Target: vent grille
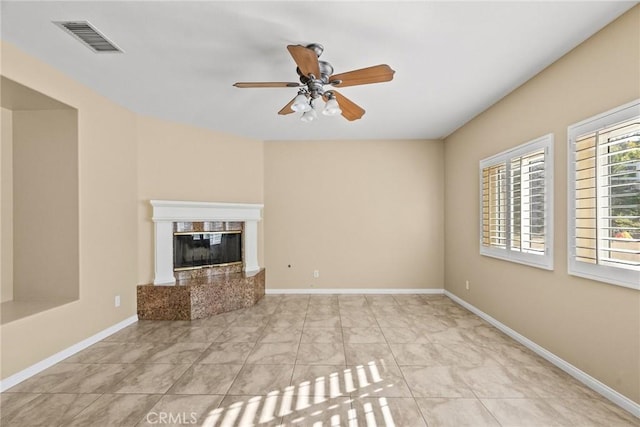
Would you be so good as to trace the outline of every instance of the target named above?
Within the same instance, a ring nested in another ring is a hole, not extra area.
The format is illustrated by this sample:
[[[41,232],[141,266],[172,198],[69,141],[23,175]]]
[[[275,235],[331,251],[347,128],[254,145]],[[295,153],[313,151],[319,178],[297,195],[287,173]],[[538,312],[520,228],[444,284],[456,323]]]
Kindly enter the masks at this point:
[[[71,34],[96,53],[123,53],[123,51],[114,43],[108,39],[87,21],[66,21],[62,22],[53,22],[64,30]]]

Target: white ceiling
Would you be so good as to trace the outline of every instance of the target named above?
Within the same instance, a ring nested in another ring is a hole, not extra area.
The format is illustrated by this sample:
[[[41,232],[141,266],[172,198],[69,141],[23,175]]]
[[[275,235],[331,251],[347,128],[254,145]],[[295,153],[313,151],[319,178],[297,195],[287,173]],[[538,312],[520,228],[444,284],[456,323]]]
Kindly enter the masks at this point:
[[[110,99],[138,113],[263,140],[443,138],[513,90],[637,3],[612,1],[532,2],[277,1],[191,1],[70,1],[1,1],[1,38],[43,60]],[[240,89],[231,86],[235,81],[298,81],[294,63],[286,49],[287,44],[322,43],[325,49],[321,59],[330,62],[338,73],[387,62],[396,72],[393,82],[339,89],[341,93],[367,110],[362,119],[351,123],[341,117],[322,117],[316,122],[302,123],[298,113],[280,117],[277,113],[296,93],[296,88]],[[51,22],[63,20],[87,20],[123,49],[125,54],[95,54]]]

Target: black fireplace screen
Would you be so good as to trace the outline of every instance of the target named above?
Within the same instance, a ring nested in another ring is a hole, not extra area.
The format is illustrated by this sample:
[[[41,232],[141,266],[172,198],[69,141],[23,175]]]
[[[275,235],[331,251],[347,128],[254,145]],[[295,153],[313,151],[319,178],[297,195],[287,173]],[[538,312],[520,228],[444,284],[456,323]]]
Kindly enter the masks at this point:
[[[174,269],[185,269],[204,266],[210,266],[240,262],[242,261],[242,234],[239,232],[204,232],[202,233],[194,233],[174,234]]]

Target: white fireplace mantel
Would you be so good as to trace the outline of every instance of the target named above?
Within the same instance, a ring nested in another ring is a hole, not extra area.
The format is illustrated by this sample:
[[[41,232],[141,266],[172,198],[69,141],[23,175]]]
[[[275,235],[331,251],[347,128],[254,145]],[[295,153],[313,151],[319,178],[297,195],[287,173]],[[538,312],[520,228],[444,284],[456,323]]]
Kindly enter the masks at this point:
[[[261,219],[262,204],[219,203],[157,200],[151,200],[155,233],[155,272],[154,285],[171,285],[175,284],[173,268],[173,222],[202,222],[207,221],[244,222],[243,234],[244,240],[244,272],[253,272],[260,269],[258,262],[258,223]]]

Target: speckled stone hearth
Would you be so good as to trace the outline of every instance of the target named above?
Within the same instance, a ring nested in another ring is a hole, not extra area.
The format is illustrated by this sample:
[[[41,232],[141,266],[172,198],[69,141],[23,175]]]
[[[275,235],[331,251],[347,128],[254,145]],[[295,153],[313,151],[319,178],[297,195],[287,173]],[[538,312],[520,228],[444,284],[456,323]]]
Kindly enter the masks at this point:
[[[253,305],[265,295],[265,270],[261,269],[255,273],[249,274],[243,272],[196,277],[177,281],[175,286],[155,286],[151,284],[137,286],[137,311],[139,320],[188,320],[199,319]]]

